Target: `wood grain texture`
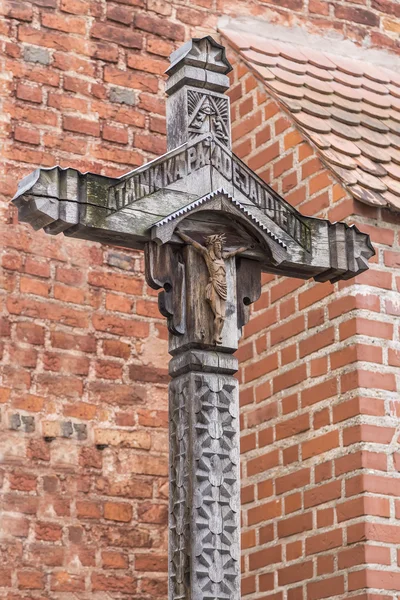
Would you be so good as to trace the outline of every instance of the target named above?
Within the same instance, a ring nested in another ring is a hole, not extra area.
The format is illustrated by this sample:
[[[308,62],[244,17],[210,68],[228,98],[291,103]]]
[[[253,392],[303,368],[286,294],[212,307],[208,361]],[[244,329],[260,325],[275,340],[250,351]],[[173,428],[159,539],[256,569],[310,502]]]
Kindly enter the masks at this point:
[[[230,114],[229,99],[224,93],[230,84],[227,75],[230,69],[223,47],[209,37],[190,41],[172,55],[166,88],[168,153],[117,179],[61,168],[41,169],[22,181],[14,201],[21,219],[52,234],[63,232],[69,236],[145,250],[146,280],[152,288],[160,290],[158,307],[168,321],[171,381],[169,391],[170,452],[170,483],[169,600],[240,600],[240,510],[238,383],[234,376],[238,362],[232,355],[237,349],[242,327],[249,318],[248,306],[260,296],[262,271],[323,281],[349,278],[369,268],[367,262],[374,252],[368,237],[356,228],[303,216],[245,165],[231,150]],[[221,234],[225,236],[225,247],[220,256],[210,251],[206,239]]]
[[[236,379],[228,375],[190,372],[179,376],[170,384],[170,527],[169,549],[170,579],[170,600],[185,598],[200,600],[212,597],[233,600],[240,599],[240,532],[239,457],[239,419],[238,384]]]

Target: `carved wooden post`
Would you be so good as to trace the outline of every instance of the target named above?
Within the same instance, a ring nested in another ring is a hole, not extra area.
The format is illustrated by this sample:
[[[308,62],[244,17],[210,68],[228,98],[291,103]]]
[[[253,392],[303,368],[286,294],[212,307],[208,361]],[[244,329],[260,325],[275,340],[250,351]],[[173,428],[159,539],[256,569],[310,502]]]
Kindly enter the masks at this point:
[[[155,289],[164,288],[159,297],[160,312],[168,318],[171,381],[169,395],[170,433],[170,537],[169,546],[170,600],[238,600],[240,596],[240,519],[238,382],[234,377],[238,364],[233,354],[237,348],[241,330],[248,317],[248,307],[260,294],[261,271],[321,281],[348,279],[367,269],[367,261],[374,253],[368,237],[354,227],[303,216],[268,186],[232,152],[230,141],[229,101],[225,95],[230,67],[223,47],[208,37],[190,41],[172,55],[167,86],[167,119],[168,153],[116,180],[71,169],[39,169],[20,183],[14,202],[18,206],[20,219],[50,234],[59,234],[145,250],[146,280]]]
[[[246,319],[247,305],[260,295],[260,268],[258,263],[233,256],[221,259],[220,268],[226,267],[226,317],[223,325],[220,345],[216,346],[213,312],[205,293],[210,277],[204,256],[193,247],[174,250],[170,245],[160,246],[150,242],[146,249],[147,280],[152,287],[164,286],[165,291],[161,293],[160,308],[167,317],[170,332],[169,347],[173,357],[170,363],[171,382],[169,389],[170,475],[169,600],[184,599],[226,598],[231,600],[240,598],[240,546],[239,415],[238,382],[233,376],[237,370],[237,359],[231,355],[237,348],[241,327]],[[186,317],[184,329],[181,327],[183,313]]]
[[[240,598],[240,494],[239,471],[239,419],[238,382],[232,375],[237,369],[236,359],[231,356],[220,356],[218,352],[186,350],[171,362],[170,371],[173,380],[170,385],[169,397],[170,439],[170,507],[169,572],[169,595],[171,599],[184,598]]]
[[[160,298],[160,309],[168,318],[170,352],[173,356],[169,369],[172,379],[169,388],[170,479],[169,600],[187,599],[198,600],[209,598],[234,600],[240,598],[240,486],[239,393],[237,380],[233,377],[238,367],[236,358],[231,355],[236,351],[246,311],[243,298],[254,301],[260,294],[260,268],[258,263],[234,257],[246,247],[226,253],[223,248],[225,237],[216,233],[201,241],[196,241],[179,229],[179,237],[188,244],[183,250],[149,243],[146,248],[147,280],[152,287],[166,287]],[[195,46],[190,42],[171,57],[170,77],[167,86],[167,125],[169,149],[209,133],[230,150],[229,99],[221,94],[229,87],[226,72],[230,69],[224,62],[223,50],[204,39]],[[235,266],[241,260],[247,263],[247,278]],[[189,225],[199,240],[198,228]],[[210,163],[205,155],[204,164]],[[222,223],[220,234],[225,233]],[[193,152],[193,163],[197,157]]]

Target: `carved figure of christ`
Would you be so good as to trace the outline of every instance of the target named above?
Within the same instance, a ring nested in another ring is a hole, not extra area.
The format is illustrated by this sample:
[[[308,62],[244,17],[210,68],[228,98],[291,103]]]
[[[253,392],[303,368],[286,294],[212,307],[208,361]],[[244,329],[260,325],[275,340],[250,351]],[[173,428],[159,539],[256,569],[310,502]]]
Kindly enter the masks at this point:
[[[216,345],[222,345],[222,332],[226,317],[227,282],[226,277],[226,269],[225,260],[235,256],[247,250],[249,246],[243,247],[230,252],[223,252],[223,245],[225,241],[225,234],[217,234],[211,235],[206,238],[206,246],[202,245],[185,234],[178,229],[174,231],[187,243],[192,245],[203,257],[207,266],[209,277],[209,281],[206,287],[205,297],[210,306],[214,316],[214,334],[213,338]]]

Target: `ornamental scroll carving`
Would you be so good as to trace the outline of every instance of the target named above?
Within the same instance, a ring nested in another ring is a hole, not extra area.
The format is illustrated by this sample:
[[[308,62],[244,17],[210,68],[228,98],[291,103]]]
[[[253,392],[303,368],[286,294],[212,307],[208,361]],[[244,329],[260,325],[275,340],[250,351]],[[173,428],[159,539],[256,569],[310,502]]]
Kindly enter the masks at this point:
[[[170,561],[171,575],[170,600],[193,597],[197,600],[205,600],[210,598],[232,600],[240,597],[239,565],[240,560],[239,451],[238,393],[236,380],[229,376],[191,373],[178,378],[171,383],[171,405],[170,418],[171,446],[171,493],[170,505],[171,557]]]

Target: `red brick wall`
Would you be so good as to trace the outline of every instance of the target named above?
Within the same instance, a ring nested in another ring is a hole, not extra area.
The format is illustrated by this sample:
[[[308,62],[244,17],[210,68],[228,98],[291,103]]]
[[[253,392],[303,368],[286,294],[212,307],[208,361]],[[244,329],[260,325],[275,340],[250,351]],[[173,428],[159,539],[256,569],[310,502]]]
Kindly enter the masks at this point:
[[[303,214],[358,223],[361,229],[371,234],[377,254],[371,261],[371,269],[356,279],[332,285],[265,275],[262,296],[252,309],[253,316],[246,328],[239,354],[241,361],[243,549],[243,594],[279,600],[315,600],[326,597],[367,599],[360,591],[368,587],[376,592],[367,598],[397,599],[400,591],[400,500],[399,377],[400,355],[399,332],[400,298],[400,220],[397,215],[354,203],[338,185],[273,100],[269,98],[243,63],[235,64],[231,89],[234,150],[278,191],[284,194]]]
[[[2,557],[0,572],[0,586],[17,589],[30,595],[34,589],[44,597],[55,598],[62,592],[102,591],[166,597],[167,448],[166,337],[164,324],[158,313],[156,300],[143,283],[142,255],[80,242],[52,239],[19,226],[3,226],[5,247],[1,254],[3,273],[1,288],[0,349],[3,359],[0,397],[2,418],[0,474],[2,493],[0,522]],[[2,589],[1,598],[21,598],[26,596],[10,596]]]
[[[7,205],[19,179],[38,166],[67,165],[111,175],[121,174],[165,150],[163,72],[168,54],[190,35],[213,32],[219,14],[250,15],[285,24],[305,23],[312,30],[328,26],[327,9],[351,20],[337,19],[332,23],[350,37],[371,33],[372,43],[395,45],[397,4],[382,0],[356,4],[291,0],[264,2],[198,0],[190,3],[134,0],[38,0],[34,1],[4,0],[0,7],[0,64],[2,195],[0,206],[1,275],[0,282],[1,533],[0,590],[6,600],[65,597],[64,592],[115,598],[122,594],[166,597],[167,430],[166,425],[166,337],[164,321],[158,315],[155,296],[144,285],[141,254],[39,233],[16,221],[14,210]],[[285,583],[289,567],[309,577],[313,591],[322,573],[349,587],[366,582],[347,572],[360,570],[364,555],[375,564],[371,571],[394,571],[396,538],[396,450],[394,372],[399,363],[395,341],[399,335],[393,291],[382,296],[381,289],[396,289],[394,270],[398,262],[398,226],[388,214],[378,215],[357,204],[358,220],[371,232],[380,252],[373,270],[353,288],[352,283],[333,287],[266,277],[263,297],[257,304],[241,350],[242,368],[244,511],[244,593],[281,598],[283,589],[300,586]],[[262,93],[258,96],[251,77],[245,75],[248,97],[233,83],[235,145],[239,153],[304,211],[341,219],[355,212],[354,204],[329,179],[307,147]],[[305,540],[323,532],[344,535],[343,546],[364,536],[371,540],[348,558],[344,550],[310,555]],[[321,503],[327,496],[309,502],[314,490],[331,495],[340,482],[340,507],[355,499],[351,521],[329,522],[336,517],[337,505]],[[290,517],[313,520],[311,529],[283,538]],[[373,526],[364,524],[362,514],[386,511]],[[281,477],[300,477],[299,490],[287,490]],[[368,585],[382,590],[388,586],[369,574]],[[333,445],[327,454],[319,455],[320,443]],[[316,453],[307,457],[301,466],[299,452]],[[270,136],[278,135],[280,155]],[[286,600],[302,597],[289,590]],[[267,591],[276,576],[276,591]],[[377,558],[370,547],[381,547]]]

